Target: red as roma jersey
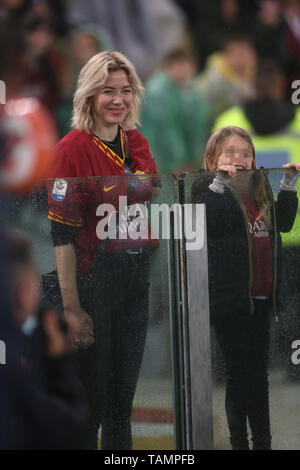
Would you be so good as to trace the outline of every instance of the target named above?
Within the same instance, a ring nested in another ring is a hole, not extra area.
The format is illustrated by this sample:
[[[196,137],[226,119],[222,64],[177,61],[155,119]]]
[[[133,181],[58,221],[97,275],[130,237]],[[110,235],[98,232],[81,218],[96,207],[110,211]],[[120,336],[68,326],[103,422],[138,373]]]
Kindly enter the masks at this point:
[[[148,239],[139,238],[133,241],[129,236],[125,239],[112,239],[103,243],[96,230],[102,217],[96,215],[97,210],[101,204],[111,204],[118,212],[119,204],[119,196],[129,196],[128,190],[133,178],[125,176],[125,132],[120,128],[122,151],[122,157],[116,154],[99,139],[93,135],[75,129],[65,136],[57,145],[56,161],[49,175],[53,179],[48,181],[47,186],[48,191],[49,219],[70,226],[80,228],[75,244],[78,270],[81,274],[91,266],[97,255],[97,250],[102,242],[105,247],[105,254],[135,247],[149,246],[154,250],[158,245],[158,241],[152,238],[149,223],[148,226]],[[128,141],[128,147],[132,173],[136,175],[146,174],[151,175],[157,174],[157,168],[146,139],[138,130],[133,129],[126,132]],[[139,203],[144,203],[151,200],[152,190],[152,185],[157,177],[146,178],[139,175],[135,180],[136,184],[130,194],[130,204]]]
[[[269,233],[259,209],[255,204],[253,200],[249,198],[242,198],[247,212],[249,232],[250,232],[252,248],[252,261],[253,271],[252,296],[272,296],[273,274],[272,252]]]

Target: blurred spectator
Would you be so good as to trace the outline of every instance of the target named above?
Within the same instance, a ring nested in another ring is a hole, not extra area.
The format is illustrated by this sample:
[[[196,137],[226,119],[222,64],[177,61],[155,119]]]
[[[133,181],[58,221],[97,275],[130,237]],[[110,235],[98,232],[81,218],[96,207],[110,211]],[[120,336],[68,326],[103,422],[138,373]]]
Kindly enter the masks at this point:
[[[55,32],[60,35],[65,35],[67,32],[67,25],[65,19],[64,0],[0,0],[0,23],[6,21],[21,22],[23,18],[29,14],[34,14],[36,15],[52,21],[55,29]]]
[[[285,58],[285,46],[284,42],[285,28],[285,24],[282,15],[281,6],[279,0],[263,0],[260,4],[260,8],[255,29],[255,37],[257,49],[259,56],[264,59],[268,58],[268,59],[272,58],[282,64]]]
[[[55,33],[59,35],[64,35],[67,33],[68,29],[65,18],[65,4],[64,0],[31,0],[30,4],[28,8],[29,12],[34,15],[39,16],[52,21]]]
[[[282,0],[283,10],[283,14],[285,21],[287,25],[287,32],[286,41],[287,45],[286,50],[287,56],[287,61],[285,65],[289,83],[288,82],[288,87],[291,82],[296,79],[299,79],[300,73],[300,0]]]
[[[89,59],[102,50],[111,50],[111,44],[107,35],[103,29],[97,26],[85,24],[85,25],[72,29],[70,36],[70,56],[71,62],[70,66],[72,70],[73,79],[72,94],[76,87],[78,75],[81,69]]]
[[[0,77],[4,82],[6,86],[6,101],[12,97],[14,97],[18,94],[23,82],[23,65],[24,43],[24,39],[19,28],[18,30],[14,25],[8,22],[4,25],[0,25]],[[0,109],[2,115],[3,106]]]
[[[60,322],[57,314],[46,308],[38,315],[39,305],[38,275],[34,265],[29,242],[23,236],[10,234],[7,238],[8,260],[8,270],[11,284],[10,288],[15,322],[18,331],[21,357],[19,362],[7,363],[1,371],[0,389],[1,405],[5,408],[8,420],[0,428],[0,449],[79,449],[82,445],[87,417],[87,411],[83,396],[83,391],[69,354],[71,346],[71,340]],[[12,346],[7,342],[7,349]]]
[[[69,82],[65,97],[60,103],[56,111],[55,115],[61,137],[67,134],[71,129],[71,119],[73,107],[73,94],[76,88],[78,76],[81,69],[89,59],[99,52],[112,49],[108,37],[104,30],[100,27],[87,24],[73,29],[70,34],[68,42],[68,52],[66,55],[66,65],[68,68],[68,72]]]
[[[81,447],[87,419],[87,411],[80,382],[69,355],[70,345],[68,335],[55,313],[46,309],[39,309],[40,300],[38,288],[38,278],[29,243],[23,236],[14,234],[7,235],[5,218],[1,206],[0,213],[1,228],[0,235],[0,339],[6,344],[6,363],[0,366],[0,396],[1,408],[0,449],[76,449]],[[22,59],[24,40],[21,30],[9,23],[0,29],[0,76],[6,82],[7,100],[18,97],[23,81],[23,64]],[[3,105],[0,109],[0,149],[0,170],[1,178],[7,166],[18,167],[20,160],[12,158],[4,161],[8,148],[13,156],[15,145],[23,158],[23,163],[28,162],[28,166],[21,164],[23,174],[33,171],[30,158],[26,148],[36,152],[34,139],[23,146],[18,146],[20,139],[27,140],[22,131],[31,127],[29,122],[23,124],[14,116],[10,123],[10,133],[5,133],[2,125],[4,120]],[[41,156],[37,152],[36,165]],[[0,203],[4,198],[0,190]],[[17,184],[20,173],[15,176]],[[11,136],[17,133],[17,139]]]
[[[176,0],[176,2],[186,14],[188,18],[189,26],[197,54],[198,61],[202,68],[204,67],[207,57],[216,51],[220,50],[224,35],[241,34],[246,34],[252,37],[252,30],[255,20],[258,0],[211,0],[208,2],[203,2],[191,0]]]
[[[124,53],[134,64],[138,73],[142,79],[147,78],[164,54],[178,45],[182,39],[183,31],[183,16],[172,0],[154,0],[150,2],[146,0],[108,0],[83,2],[79,0],[69,0],[69,22],[74,25],[94,24],[101,27],[107,34],[113,49]]]
[[[0,0],[0,21],[1,23],[8,20],[12,19],[16,19],[22,13],[26,7],[28,3],[28,0]]]
[[[267,136],[271,139],[266,147],[272,148],[277,151],[281,149],[280,140],[284,140],[284,146],[289,147],[288,156],[281,156],[287,160],[268,162],[266,158],[262,161],[257,157],[258,161],[257,164],[267,167],[278,167],[285,163],[291,162],[295,162],[299,159],[300,147],[300,108],[293,105],[291,101],[286,101],[284,95],[284,75],[276,63],[270,60],[261,62],[258,67],[255,80],[256,88],[256,97],[248,100],[241,107],[233,107],[220,115],[215,122],[214,129],[230,125],[242,127],[250,133],[254,140],[256,150],[259,154],[262,148],[260,144],[263,138],[267,145]],[[274,140],[276,136],[276,144]],[[287,143],[289,138],[289,146]]]
[[[173,0],[153,0],[150,2],[146,3],[148,10],[147,14],[154,34],[155,47],[158,64],[163,60],[163,58],[177,48],[181,48],[185,44],[189,42],[189,38],[185,28],[186,24],[185,17],[181,9],[178,8]]]
[[[218,115],[226,109],[239,104],[245,100],[254,96],[254,78],[256,62],[256,52],[250,40],[243,36],[230,36],[225,39],[222,52],[217,52],[210,56],[205,69],[199,76],[196,81],[198,89],[206,96],[210,99],[214,116]]]
[[[161,173],[179,173],[197,168],[208,136],[210,121],[210,113],[209,106],[205,98],[194,89],[192,80],[196,71],[196,64],[194,58],[188,53],[182,50],[176,50],[165,57],[162,71],[155,73],[146,84],[146,102],[143,106],[141,115],[142,131],[149,143],[156,160],[158,168]]]
[[[68,79],[63,57],[54,47],[54,31],[51,21],[43,17],[34,15],[29,15],[24,22],[25,51],[24,64],[24,81],[21,92],[24,95],[38,98],[52,113],[58,104],[65,87],[67,86]]]
[[[300,1],[263,0],[260,4],[260,9],[255,28],[255,40],[258,53],[260,58],[276,60],[285,72],[286,76],[286,93],[290,94],[290,86],[293,80],[299,78],[300,70]]]

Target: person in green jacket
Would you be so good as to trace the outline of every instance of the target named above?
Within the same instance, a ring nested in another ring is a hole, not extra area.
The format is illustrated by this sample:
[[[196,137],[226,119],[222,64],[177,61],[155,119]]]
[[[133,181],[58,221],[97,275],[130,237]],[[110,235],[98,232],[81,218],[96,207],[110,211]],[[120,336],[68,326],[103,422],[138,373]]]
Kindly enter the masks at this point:
[[[196,71],[196,65],[192,56],[183,50],[175,50],[167,55],[163,63],[162,71],[156,72],[146,84],[146,99],[142,109],[141,117],[142,131],[147,139],[156,158],[156,162],[160,173],[180,173],[186,171],[196,170],[205,147],[205,143],[209,135],[209,129],[211,125],[209,103],[203,95],[195,90],[192,79]]]

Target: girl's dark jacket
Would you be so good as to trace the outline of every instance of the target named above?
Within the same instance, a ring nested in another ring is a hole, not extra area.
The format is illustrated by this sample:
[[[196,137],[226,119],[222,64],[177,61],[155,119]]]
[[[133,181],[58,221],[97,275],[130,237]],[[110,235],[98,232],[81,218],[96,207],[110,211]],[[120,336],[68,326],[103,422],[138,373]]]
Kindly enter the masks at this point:
[[[213,192],[209,187],[215,175],[204,173],[197,177],[192,186],[192,203],[206,203],[209,282],[210,315],[212,322],[229,314],[247,315],[253,312],[253,300],[251,296],[252,276],[251,243],[245,209],[237,194],[226,186],[223,194]],[[274,200],[272,190],[266,177],[264,175],[267,194],[271,204],[272,228],[269,232],[271,241],[273,265],[273,292],[272,301],[274,313],[278,312],[277,301],[277,295],[279,282],[281,242],[280,232],[289,232],[292,228],[296,215],[298,204],[297,193],[292,191],[279,191],[276,203]]]

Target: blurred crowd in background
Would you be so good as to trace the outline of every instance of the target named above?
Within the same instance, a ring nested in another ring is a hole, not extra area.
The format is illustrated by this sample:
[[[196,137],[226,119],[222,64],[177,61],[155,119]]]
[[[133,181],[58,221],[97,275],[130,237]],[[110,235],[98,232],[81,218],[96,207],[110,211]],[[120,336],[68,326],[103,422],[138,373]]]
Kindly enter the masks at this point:
[[[50,135],[50,126],[42,111],[47,110],[56,128],[55,141],[69,132],[72,110],[72,101],[80,69],[94,55],[104,50],[116,50],[122,52],[133,62],[145,88],[145,100],[142,106],[140,121],[140,130],[148,140],[160,173],[173,173],[177,175],[186,171],[195,171],[202,167],[205,143],[214,128],[224,125],[238,125],[261,136],[273,135],[287,128],[289,138],[288,147],[293,161],[298,161],[300,138],[300,108],[292,103],[292,83],[300,78],[300,0],[40,0],[0,0],[0,80],[6,84],[6,100],[17,97],[35,97],[43,106],[42,110],[35,109],[34,131],[37,135],[45,127]],[[46,378],[42,375],[44,389],[39,380],[24,378],[19,368],[1,368],[0,398],[5,410],[2,422],[11,423],[10,427],[0,426],[0,448],[52,448],[74,446],[82,439],[86,411],[80,387],[70,365],[61,361],[62,351],[58,354],[46,353]],[[7,266],[15,262],[8,249],[9,244],[0,236],[0,295],[2,310],[8,314],[0,317],[1,339],[9,338],[10,344],[16,344],[16,352],[10,345],[9,356],[19,357],[19,332],[13,328],[10,299],[19,297],[14,293],[11,297],[7,279]],[[298,294],[300,249],[298,243],[287,270],[291,275],[288,282]],[[24,416],[27,416],[28,402],[33,408],[32,415],[37,424],[35,434],[15,410],[14,394],[18,390],[27,392],[15,396],[20,410],[24,403]],[[27,268],[33,264],[26,243],[18,239],[14,247],[20,248],[15,264]],[[0,158],[9,153],[15,139],[0,136]],[[51,340],[59,336],[59,324],[44,329]],[[69,380],[57,388],[57,377],[67,376]],[[53,441],[48,442],[49,426],[53,428]],[[20,281],[19,292],[23,291],[22,282],[29,279],[26,275]],[[56,432],[57,428],[67,435],[70,442]],[[7,200],[1,196],[0,204],[8,206]],[[53,402],[53,386],[58,400]],[[5,220],[0,206],[0,220]],[[277,161],[268,166],[280,166]],[[23,305],[32,304],[30,298]],[[289,331],[294,331],[295,321]],[[44,158],[48,155],[42,148]],[[54,369],[55,358],[59,359]]]
[[[161,173],[177,173],[200,168],[205,143],[218,116],[227,109],[256,98],[256,71],[260,61],[271,61],[281,72],[280,92],[282,99],[291,102],[291,83],[300,77],[300,0],[212,0],[208,1],[174,0],[0,0],[0,22],[2,26],[10,24],[11,31],[17,30],[22,42],[22,64],[16,75],[23,77],[18,91],[21,95],[38,97],[54,117],[60,137],[69,132],[73,95],[79,70],[95,54],[103,50],[120,50],[133,61],[146,89],[146,99],[143,105],[141,119],[141,130],[148,140]],[[13,82],[15,78],[12,74],[5,81]],[[0,43],[0,48],[7,48],[7,44]]]

